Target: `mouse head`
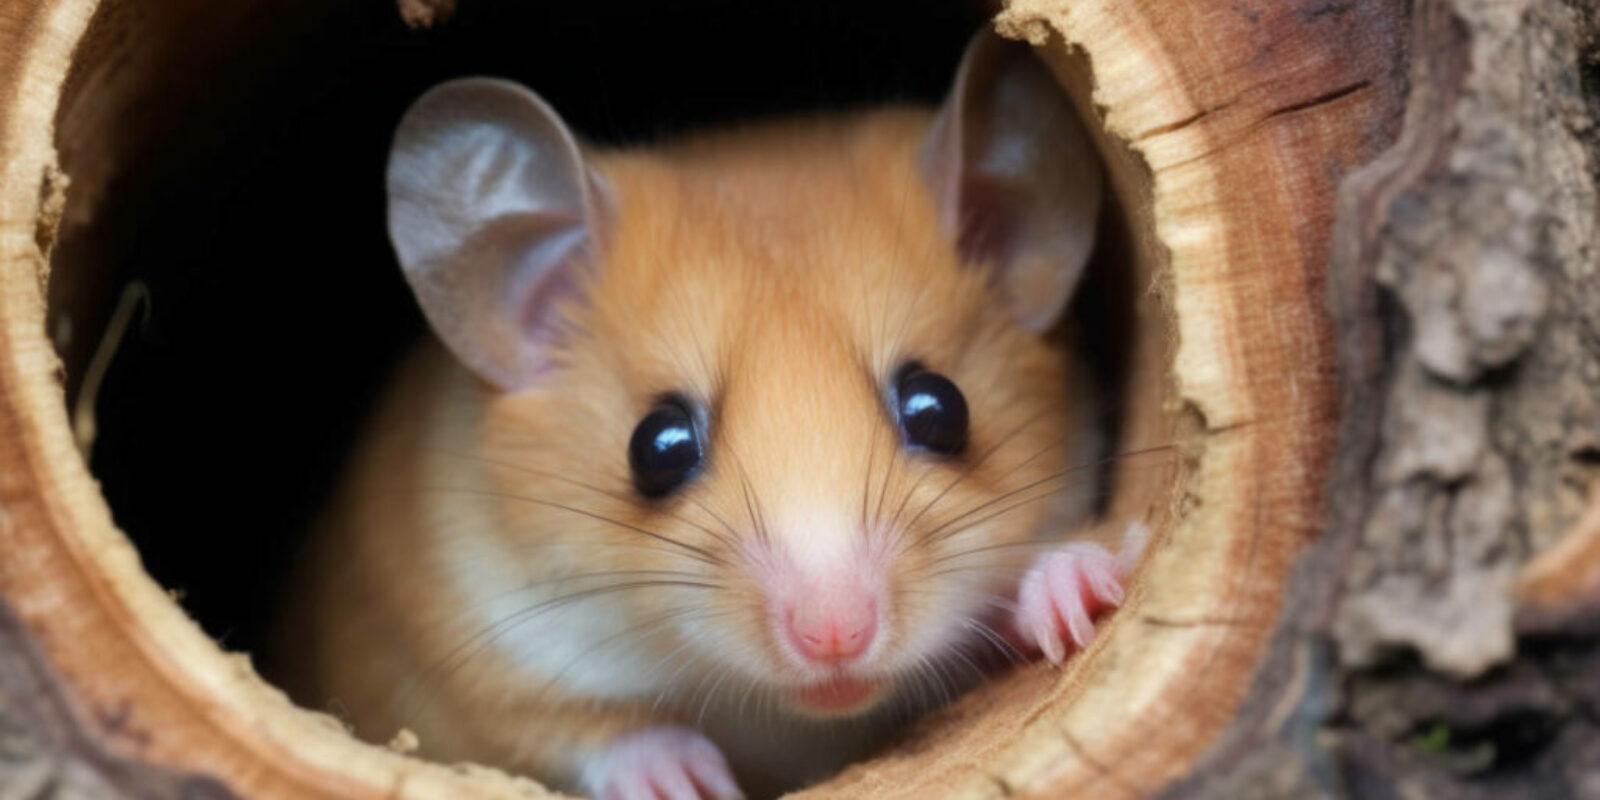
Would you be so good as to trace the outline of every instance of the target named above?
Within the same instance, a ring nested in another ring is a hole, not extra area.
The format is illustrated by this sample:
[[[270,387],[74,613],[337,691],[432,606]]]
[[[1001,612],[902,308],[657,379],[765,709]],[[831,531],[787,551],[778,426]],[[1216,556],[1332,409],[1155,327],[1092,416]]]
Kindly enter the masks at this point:
[[[1068,100],[1027,48],[984,34],[969,48],[952,93],[936,116],[908,109],[772,124],[695,137],[663,147],[615,152],[585,151],[541,99],[514,84],[479,78],[448,83],[426,94],[408,112],[397,133],[388,176],[390,233],[404,270],[435,332],[490,390],[479,443],[500,500],[506,559],[530,577],[600,581],[587,599],[634,621],[626,641],[664,661],[659,675],[702,686],[712,673],[778,696],[793,709],[822,715],[860,712],[986,633],[981,627],[1003,603],[1046,520],[1089,477],[1070,462],[1086,434],[1072,420],[1074,388],[1065,357],[1042,340],[1069,300],[1090,251],[1103,187],[1094,151]]]

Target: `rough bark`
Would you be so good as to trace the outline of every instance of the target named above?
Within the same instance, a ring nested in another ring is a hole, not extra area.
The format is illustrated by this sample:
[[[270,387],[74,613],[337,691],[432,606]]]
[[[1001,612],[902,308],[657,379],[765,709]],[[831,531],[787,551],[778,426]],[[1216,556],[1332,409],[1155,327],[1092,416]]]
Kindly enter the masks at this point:
[[[1345,414],[1338,459],[1331,475],[1332,525],[1290,584],[1290,605],[1254,691],[1225,740],[1171,798],[1324,797],[1600,797],[1600,599],[1594,513],[1587,516],[1600,433],[1600,285],[1595,250],[1596,3],[1555,0],[1417,0],[1412,9],[1411,85],[1402,134],[1392,150],[1349,178],[1342,187],[1330,278],[1331,301],[1339,324]]]

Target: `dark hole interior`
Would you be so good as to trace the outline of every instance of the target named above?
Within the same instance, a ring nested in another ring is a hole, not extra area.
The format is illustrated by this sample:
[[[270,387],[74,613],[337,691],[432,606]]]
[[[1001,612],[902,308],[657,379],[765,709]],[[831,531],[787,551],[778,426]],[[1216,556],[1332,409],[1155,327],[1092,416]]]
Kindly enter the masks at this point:
[[[147,91],[154,105],[129,117],[136,128],[147,114],[169,116],[163,135],[134,136],[85,225],[65,228],[55,252],[51,292],[59,329],[62,309],[73,310],[71,341],[60,341],[73,394],[118,293],[135,280],[147,286],[151,307],[122,339],[95,400],[99,429],[91,460],[118,523],[135,540],[151,573],[224,647],[254,651],[263,645],[298,538],[329,494],[367,408],[399,353],[422,333],[421,318],[393,260],[384,227],[383,171],[389,137],[403,109],[425,88],[448,77],[487,73],[519,79],[546,97],[581,135],[605,144],[643,141],[693,127],[796,109],[839,108],[887,100],[937,101],[946,90],[966,41],[990,10],[983,2],[742,2],[738,0],[695,0],[677,3],[463,3],[456,16],[430,30],[409,30],[389,2],[359,2],[317,11],[315,23],[257,63],[249,80],[211,81],[206,63],[192,65],[184,92]],[[1123,270],[1105,267],[1128,259],[1123,220],[1110,213],[1104,243],[1076,312],[1104,377],[1115,383],[1128,328],[1131,290]],[[73,148],[62,159],[71,174]],[[248,38],[248,23],[231,32]]]

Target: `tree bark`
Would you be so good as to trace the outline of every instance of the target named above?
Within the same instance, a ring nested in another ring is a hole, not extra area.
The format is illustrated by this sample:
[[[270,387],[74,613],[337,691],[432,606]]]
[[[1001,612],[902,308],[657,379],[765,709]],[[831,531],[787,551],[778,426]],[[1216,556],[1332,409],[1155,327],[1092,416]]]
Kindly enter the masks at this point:
[[[1343,429],[1330,487],[1331,525],[1296,571],[1287,609],[1254,690],[1221,744],[1168,798],[1333,797],[1600,797],[1600,528],[1591,491],[1600,449],[1600,286],[1595,249],[1596,2],[1555,0],[1417,0],[1412,9],[1410,88],[1402,133],[1392,149],[1342,184],[1329,282],[1343,376]]]

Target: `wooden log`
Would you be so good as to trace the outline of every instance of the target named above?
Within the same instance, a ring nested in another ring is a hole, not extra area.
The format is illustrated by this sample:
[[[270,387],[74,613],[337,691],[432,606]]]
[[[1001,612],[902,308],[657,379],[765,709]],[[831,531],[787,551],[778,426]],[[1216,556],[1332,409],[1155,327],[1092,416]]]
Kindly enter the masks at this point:
[[[1388,331],[1398,321],[1432,319],[1426,253],[1463,270],[1523,235],[1525,218],[1453,250],[1450,217],[1410,237],[1419,215],[1449,206],[1415,187],[1446,192],[1452,176],[1501,191],[1500,172],[1449,169],[1461,147],[1491,148],[1491,131],[1467,124],[1485,108],[1561,106],[1571,137],[1589,117],[1577,90],[1549,67],[1576,62],[1577,24],[1559,1],[1522,0],[1498,11],[1460,0],[1333,2],[1013,1],[997,20],[1001,32],[1031,41],[1096,120],[1129,230],[1139,291],[1125,446],[1179,440],[1185,455],[1171,471],[1121,469],[1112,517],[1148,516],[1158,531],[1128,604],[1068,669],[1021,668],[926,722],[901,746],[806,793],[816,797],[1139,797],[1158,793],[1278,796],[1309,785],[1335,795],[1351,787],[1318,785],[1316,731],[1333,706],[1324,691],[1343,670],[1370,679],[1397,644],[1342,575],[1401,576],[1423,547],[1383,547],[1381,508],[1421,508],[1507,474],[1485,458],[1450,476],[1404,460],[1436,415],[1411,409],[1442,373],[1466,393],[1506,393],[1507,364],[1535,364],[1526,373],[1559,374],[1534,343],[1580,327],[1588,277],[1546,278],[1545,308],[1459,324]],[[326,718],[295,709],[239,656],[223,653],[143,571],[75,449],[62,400],[62,373],[45,331],[46,274],[61,215],[92,217],[124,134],[159,60],[201,46],[137,2],[37,0],[0,9],[0,554],[0,725],[27,730],[32,753],[0,770],[70,770],[104,795],[370,798],[539,797],[537,785],[486,770],[433,765],[353,741]],[[1500,644],[1479,637],[1398,639],[1433,668],[1460,675],[1508,663],[1523,632],[1567,629],[1594,554],[1592,526],[1525,576],[1519,613],[1508,568]],[[1598,450],[1587,438],[1567,451],[1489,447],[1539,464],[1508,501],[1519,540],[1504,548],[1514,568],[1577,519],[1587,489],[1571,480]],[[1569,220],[1552,250],[1511,249],[1510,262],[1579,256],[1593,218],[1592,185],[1557,175],[1590,172],[1571,140],[1552,137],[1538,164],[1556,189],[1521,184],[1540,220]],[[308,6],[288,4],[273,16],[218,10],[220,48],[267,36],[291,38],[317,19]],[[1346,757],[1367,777],[1410,767],[1378,756],[1384,739],[1370,727],[1348,733]],[[1488,88],[1524,75],[1542,75],[1543,99]],[[1494,61],[1491,44],[1512,42],[1543,54],[1525,64]],[[1244,755],[1254,746],[1304,768],[1275,783],[1272,762]],[[1529,418],[1546,418],[1535,387],[1518,395]],[[1394,689],[1365,683],[1354,696],[1392,699]],[[1565,408],[1594,429],[1592,411],[1575,399]],[[146,8],[170,13],[188,4],[169,0]],[[1314,557],[1295,573],[1296,557],[1315,543]]]

